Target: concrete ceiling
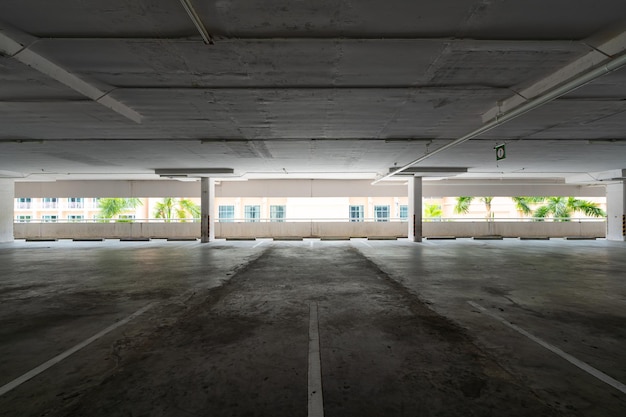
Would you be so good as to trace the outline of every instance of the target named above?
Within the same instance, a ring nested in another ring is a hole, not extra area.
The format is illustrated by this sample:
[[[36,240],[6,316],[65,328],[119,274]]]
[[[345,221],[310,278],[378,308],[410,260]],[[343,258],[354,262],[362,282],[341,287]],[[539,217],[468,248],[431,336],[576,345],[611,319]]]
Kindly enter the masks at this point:
[[[3,0],[0,4],[0,176],[21,180],[74,179],[156,179],[155,169],[231,168],[243,178],[376,178],[473,131],[497,115],[509,111],[594,68],[615,61],[626,52],[626,3],[622,0],[501,0],[355,1],[245,0],[191,1],[215,44],[206,45],[179,0]],[[420,162],[416,167],[468,168],[456,178],[549,178],[593,182],[602,172],[626,168],[626,67],[621,67],[499,127]],[[493,147],[505,142],[508,158],[497,162]]]

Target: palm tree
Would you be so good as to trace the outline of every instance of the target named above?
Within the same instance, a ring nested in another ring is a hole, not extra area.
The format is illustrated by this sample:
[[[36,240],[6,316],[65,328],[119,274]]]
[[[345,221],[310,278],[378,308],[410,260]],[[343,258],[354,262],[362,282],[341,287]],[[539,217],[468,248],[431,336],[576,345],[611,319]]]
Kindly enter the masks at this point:
[[[132,210],[143,203],[137,198],[101,198],[98,203],[100,211],[97,216],[100,219],[105,220],[109,220],[118,215],[126,211]]]
[[[484,202],[486,209],[486,216],[489,221],[492,221],[493,219],[493,214],[491,211],[491,203],[493,199],[493,197],[483,197],[480,199]]]
[[[470,206],[472,201],[473,201],[474,197],[462,196],[461,197],[457,197],[457,202],[454,208],[454,212],[458,214],[467,214],[469,211]]]
[[[533,212],[531,205],[543,202],[545,201],[545,197],[511,197],[515,204],[516,209],[523,215],[531,215]]]
[[[457,204],[455,205],[454,212],[458,214],[467,214],[474,197],[464,196],[460,196],[462,197],[457,197]],[[493,197],[481,197],[480,200],[485,204],[486,212],[486,218],[491,221],[493,217],[491,210],[492,206],[491,205]]]
[[[179,199],[168,197],[163,199],[162,202],[156,202],[154,214],[155,218],[160,218],[165,219],[166,222],[170,222],[172,218],[187,219],[189,214],[192,218],[196,218],[200,217],[200,207],[192,202],[191,200],[185,199]]]
[[[581,212],[587,216],[596,217],[605,217],[606,213],[593,202],[586,200],[580,200],[573,197],[546,197],[545,200],[546,204],[536,209],[533,216],[541,221],[547,217],[551,216],[554,221],[568,221],[573,213]]]
[[[178,217],[182,219],[186,218],[185,213],[187,213],[192,217],[190,218],[196,219],[201,217],[201,210],[200,206],[196,204],[192,201],[188,199],[180,199],[179,202],[179,206]]]
[[[424,213],[423,217],[426,219],[439,219],[443,216],[443,212],[440,205],[434,204],[426,204],[424,207]]]

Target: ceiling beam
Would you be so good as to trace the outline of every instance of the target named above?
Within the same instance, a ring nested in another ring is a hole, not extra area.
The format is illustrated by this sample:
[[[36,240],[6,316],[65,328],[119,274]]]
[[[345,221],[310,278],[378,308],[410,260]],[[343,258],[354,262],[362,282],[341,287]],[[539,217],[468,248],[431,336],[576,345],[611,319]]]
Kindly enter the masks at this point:
[[[492,119],[485,123],[480,127],[453,141],[443,146],[423,155],[392,172],[380,177],[372,183],[375,184],[405,171],[418,163],[430,158],[435,155],[464,143],[489,131],[520,116],[536,109],[608,73],[616,70],[626,65],[626,53],[606,60],[599,65],[584,73],[579,75],[565,83],[549,90],[542,94],[524,102],[516,107],[505,113],[497,113]]]
[[[138,112],[110,96],[115,87],[106,86],[101,83],[89,82],[29,48],[39,39],[0,23],[0,53],[10,57],[63,84],[86,97],[137,123],[141,123],[142,117]]]
[[[626,52],[626,29],[608,39],[600,37],[588,40],[585,44],[592,49],[590,52],[543,78],[535,82],[531,85],[516,92],[516,94],[506,99],[499,102],[492,108],[482,115],[483,123],[494,118],[498,115],[505,113],[529,100],[539,96],[552,89],[600,65],[625,52]]]

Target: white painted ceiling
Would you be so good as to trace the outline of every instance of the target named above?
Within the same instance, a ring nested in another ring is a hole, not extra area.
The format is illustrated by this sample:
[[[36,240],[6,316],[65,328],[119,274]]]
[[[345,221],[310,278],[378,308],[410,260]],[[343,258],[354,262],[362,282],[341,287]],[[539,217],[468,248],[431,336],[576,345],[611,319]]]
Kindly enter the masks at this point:
[[[497,110],[506,111],[598,65],[612,61],[626,52],[626,2],[622,0],[357,0],[243,0],[191,1],[208,32],[214,37],[214,45],[205,44],[179,0],[1,0],[0,9],[0,101],[0,176],[32,181],[52,179],[156,179],[155,169],[231,168],[243,178],[377,178],[482,126]],[[557,178],[591,183],[601,172],[626,168],[626,67],[620,68],[537,109],[465,143],[418,163],[416,168],[468,168],[456,178]],[[111,101],[141,116],[140,124],[78,91],[75,82],[65,85],[69,76],[99,90]],[[496,161],[493,146],[506,143],[507,159]],[[17,41],[17,51],[7,47]]]

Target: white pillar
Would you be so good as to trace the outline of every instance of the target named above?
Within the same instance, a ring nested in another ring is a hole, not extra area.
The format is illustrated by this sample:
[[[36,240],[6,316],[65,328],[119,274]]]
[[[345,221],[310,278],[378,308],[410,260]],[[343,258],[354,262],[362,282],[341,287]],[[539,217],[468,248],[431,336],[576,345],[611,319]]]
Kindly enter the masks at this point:
[[[210,242],[215,239],[214,220],[214,215],[215,181],[213,178],[201,177],[201,242],[204,243]]]
[[[15,193],[14,180],[0,179],[0,242],[11,242],[14,240],[14,236],[13,232],[14,200]]]
[[[625,221],[626,209],[626,183],[624,182],[613,184],[606,185],[607,203],[607,240],[620,241],[625,241],[626,227]]]
[[[422,177],[409,177],[409,188],[408,192],[409,196],[408,201],[409,205],[408,238],[414,242],[422,242]]]

